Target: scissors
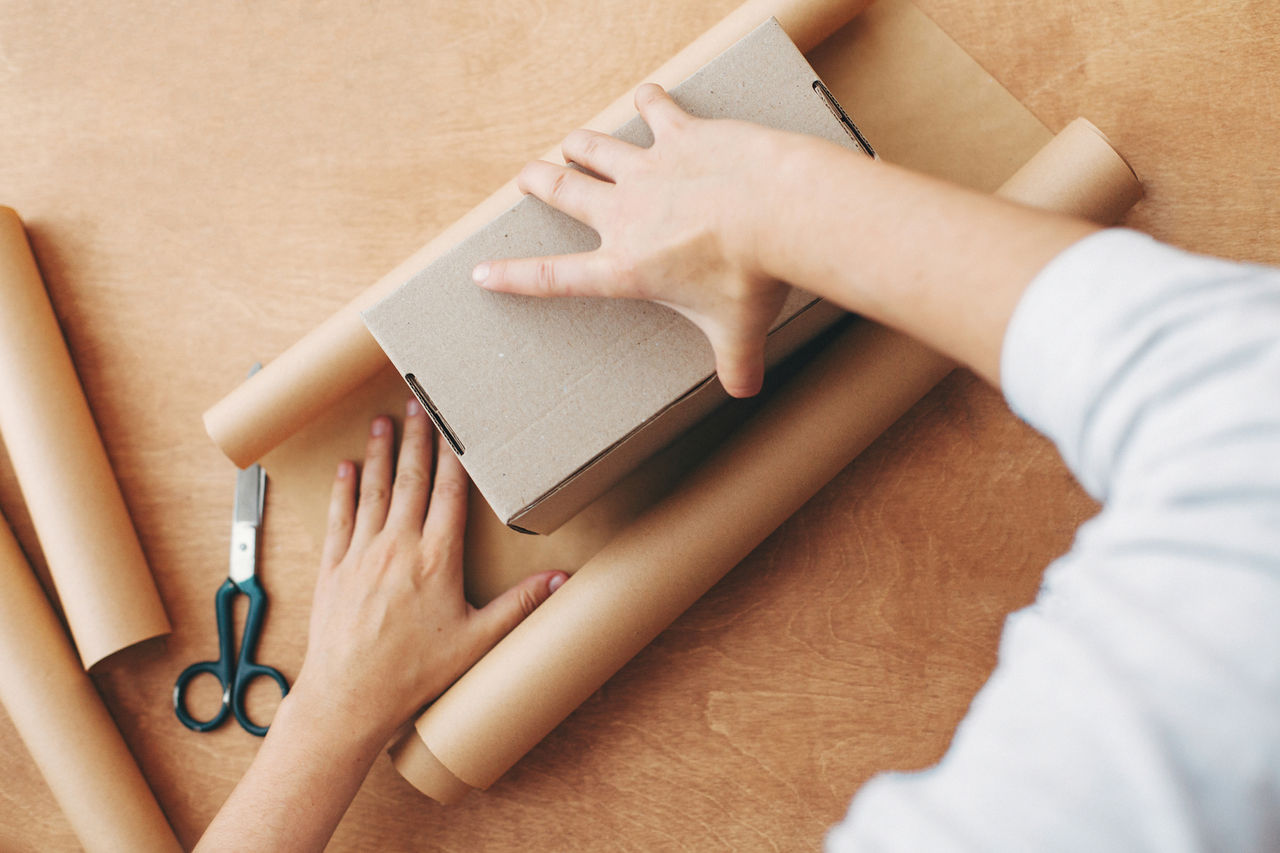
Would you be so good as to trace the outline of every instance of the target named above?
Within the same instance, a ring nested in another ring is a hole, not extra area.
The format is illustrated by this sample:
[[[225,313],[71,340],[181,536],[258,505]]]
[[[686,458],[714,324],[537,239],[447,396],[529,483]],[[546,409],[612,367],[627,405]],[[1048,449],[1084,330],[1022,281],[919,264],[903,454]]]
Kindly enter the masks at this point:
[[[260,465],[255,464],[238,472],[231,542],[229,577],[217,591],[215,602],[219,641],[219,660],[194,663],[181,672],[174,686],[174,709],[179,720],[191,730],[202,732],[218,727],[230,711],[243,729],[256,736],[264,736],[269,727],[256,725],[248,718],[244,704],[247,687],[253,679],[263,676],[270,677],[279,685],[283,697],[290,689],[284,675],[275,668],[255,663],[254,655],[267,604],[265,592],[255,577],[258,546],[258,533],[262,519],[266,477]],[[186,701],[187,687],[195,677],[208,672],[217,678],[223,689],[220,710],[206,721],[196,720],[188,711]],[[249,607],[237,658],[233,645],[233,604],[238,593],[248,597]]]

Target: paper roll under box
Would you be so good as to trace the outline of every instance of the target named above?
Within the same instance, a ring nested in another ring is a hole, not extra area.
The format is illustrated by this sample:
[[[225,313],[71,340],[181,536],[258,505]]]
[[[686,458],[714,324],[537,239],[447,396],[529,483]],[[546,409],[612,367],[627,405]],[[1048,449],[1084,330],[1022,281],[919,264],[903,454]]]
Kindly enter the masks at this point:
[[[474,482],[500,518],[518,531],[549,533],[715,407],[726,395],[715,378],[713,354],[702,332],[674,311],[650,302],[588,299],[541,300],[486,292],[471,283],[471,270],[479,261],[589,251],[600,245],[596,232],[531,197],[526,197],[427,267],[364,315],[366,324],[459,455]],[[702,117],[733,118],[824,138],[842,145],[871,152],[776,20],[770,19],[670,92],[685,110]],[[841,311],[797,289],[790,294],[768,337],[766,360],[773,364],[838,319]],[[615,132],[616,137],[643,147],[653,143],[649,129],[638,116]]]

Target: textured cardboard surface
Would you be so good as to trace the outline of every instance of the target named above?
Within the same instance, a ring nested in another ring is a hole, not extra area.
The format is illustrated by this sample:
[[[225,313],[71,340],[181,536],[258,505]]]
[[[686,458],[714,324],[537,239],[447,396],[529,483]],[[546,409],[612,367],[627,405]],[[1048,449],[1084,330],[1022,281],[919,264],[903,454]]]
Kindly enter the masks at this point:
[[[400,289],[364,313],[368,327],[401,373],[414,378],[428,410],[453,441],[470,476],[500,519],[523,530],[550,533],[726,397],[718,386],[703,388],[714,376],[714,357],[703,333],[675,311],[653,303],[631,300],[577,299],[542,300],[486,292],[473,285],[470,272],[480,261],[589,251],[599,246],[598,234],[529,195],[408,280]],[[670,91],[674,99],[689,112],[700,117],[733,118],[816,136],[855,149],[858,144],[814,87],[816,74],[776,21],[771,19]],[[812,296],[793,290],[773,327],[790,325],[789,334],[768,344],[767,357],[774,362],[837,319],[838,312],[814,308]],[[643,148],[654,140],[638,115],[613,134]]]

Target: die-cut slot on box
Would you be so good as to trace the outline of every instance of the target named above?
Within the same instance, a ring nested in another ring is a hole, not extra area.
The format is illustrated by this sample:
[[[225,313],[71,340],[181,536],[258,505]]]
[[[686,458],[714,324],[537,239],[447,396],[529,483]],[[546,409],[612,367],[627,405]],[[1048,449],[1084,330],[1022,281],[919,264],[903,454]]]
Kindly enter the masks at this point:
[[[600,246],[597,232],[531,197],[526,197],[407,280],[400,288],[364,313],[365,323],[461,459],[474,482],[502,522],[521,532],[550,533],[727,398],[715,375],[713,352],[700,329],[671,309],[645,301],[566,298],[540,299],[488,292],[472,284],[471,271],[481,261],[590,251]],[[699,117],[737,119],[820,137],[874,157],[864,139],[775,20],[771,19],[670,91],[682,108]],[[768,336],[765,361],[773,365],[841,317],[840,309],[793,288]],[[652,145],[650,130],[638,115],[612,135],[639,146]]]

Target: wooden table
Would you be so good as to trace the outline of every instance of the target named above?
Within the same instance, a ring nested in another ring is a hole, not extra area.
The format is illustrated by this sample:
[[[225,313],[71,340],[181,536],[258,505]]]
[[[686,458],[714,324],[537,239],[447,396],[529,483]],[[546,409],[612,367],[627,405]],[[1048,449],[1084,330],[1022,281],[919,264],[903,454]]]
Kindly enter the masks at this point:
[[[173,623],[173,635],[115,657],[93,676],[181,840],[193,844],[260,744],[235,726],[197,736],[174,720],[168,695],[178,670],[213,653],[212,595],[224,572],[233,468],[204,435],[199,414],[240,378],[251,361],[274,356],[545,149],[726,13],[735,1],[468,3],[161,4],[141,1],[111,4],[5,2],[0,9],[0,200],[24,215],[49,289]],[[1046,442],[1017,421],[992,389],[961,372],[946,381],[493,788],[447,810],[421,797],[381,758],[334,839],[333,850],[784,850],[814,848],[862,782],[880,770],[924,767],[937,759],[992,666],[1004,614],[1033,600],[1044,565],[1067,547],[1077,524],[1095,510]],[[919,0],[921,7],[1054,130],[1081,113],[1105,129],[1147,182],[1149,196],[1128,222],[1176,244],[1236,258],[1280,263],[1280,175],[1275,138],[1280,70],[1280,6],[1260,0],[1091,2]],[[273,599],[259,658],[295,676],[301,663],[317,548],[301,519],[269,504],[262,572]],[[75,840],[7,719],[0,717],[0,849],[74,850]],[[0,469],[0,505],[39,564],[30,526],[6,463]]]

